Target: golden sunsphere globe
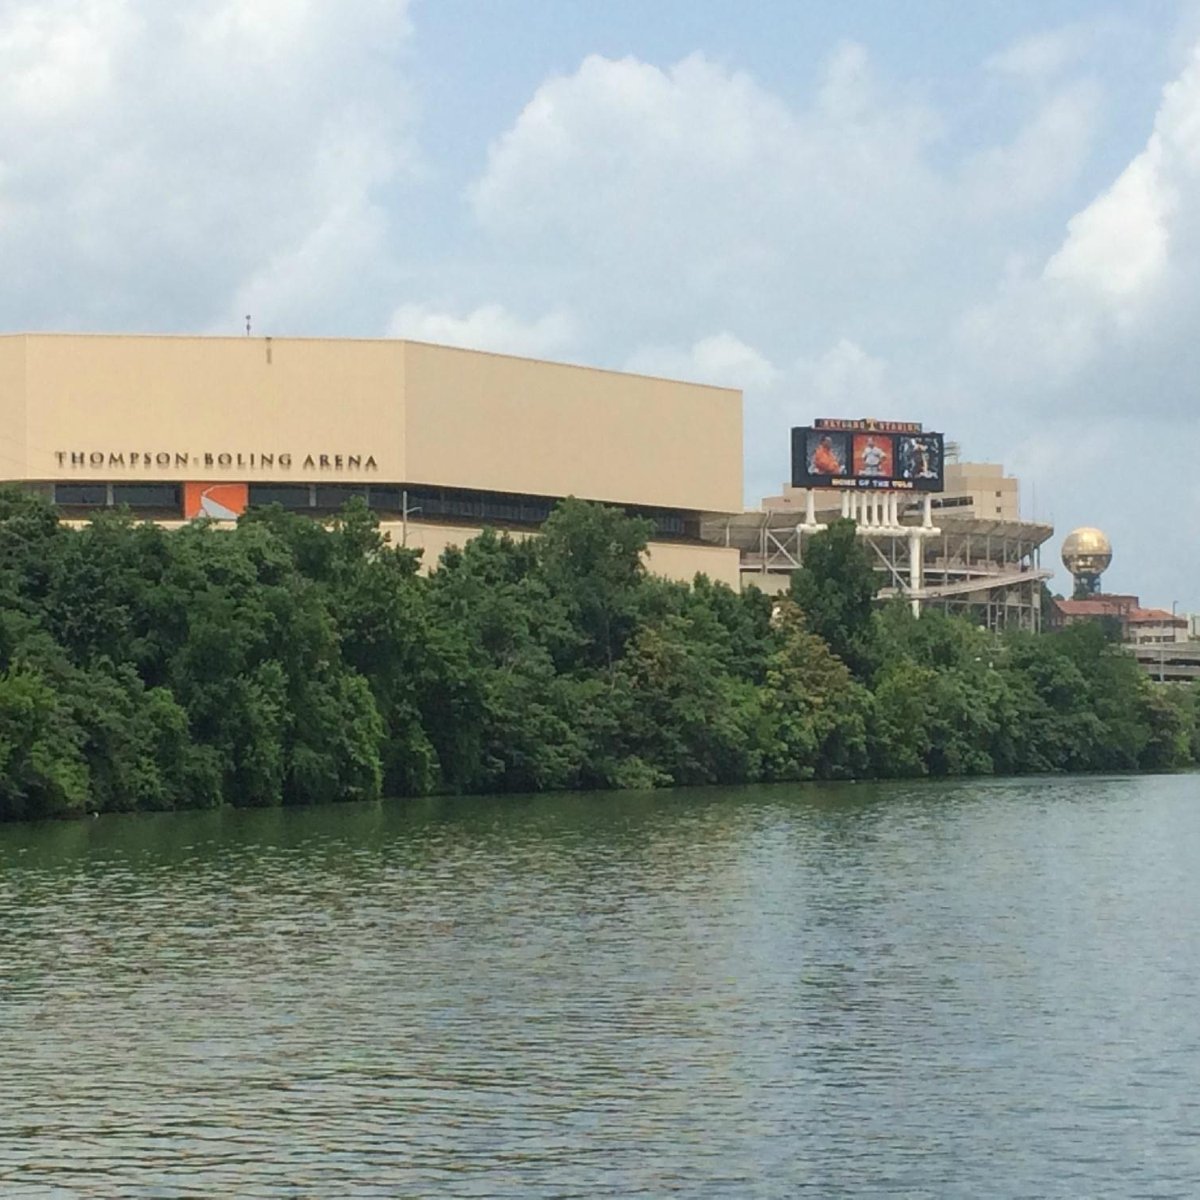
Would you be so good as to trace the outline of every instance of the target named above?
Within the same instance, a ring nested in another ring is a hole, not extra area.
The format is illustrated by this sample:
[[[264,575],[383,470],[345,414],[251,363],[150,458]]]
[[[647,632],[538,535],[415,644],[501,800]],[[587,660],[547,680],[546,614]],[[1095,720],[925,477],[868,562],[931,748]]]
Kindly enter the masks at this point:
[[[1112,563],[1112,548],[1109,539],[1101,530],[1091,527],[1081,527],[1068,534],[1062,545],[1061,555],[1063,563],[1073,576],[1083,575],[1098,576]]]

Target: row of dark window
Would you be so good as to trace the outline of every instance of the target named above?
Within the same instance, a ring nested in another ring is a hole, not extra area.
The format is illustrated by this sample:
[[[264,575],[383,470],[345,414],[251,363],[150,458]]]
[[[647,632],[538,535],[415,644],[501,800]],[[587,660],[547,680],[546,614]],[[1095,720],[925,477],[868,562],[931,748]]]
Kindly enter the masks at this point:
[[[475,521],[487,520],[518,524],[539,524],[545,521],[553,510],[556,501],[550,498],[452,489],[405,488],[374,485],[332,485],[250,484],[249,501],[251,506],[279,505],[290,510],[311,509],[336,512],[354,497],[362,497],[371,509],[381,513],[418,515],[430,519],[465,519]]]
[[[458,520],[487,524],[540,525],[549,517],[558,501],[540,496],[422,487],[406,489],[388,485],[286,484],[250,484],[248,490],[249,506],[260,507],[276,504],[291,511],[336,512],[354,497],[362,497],[371,509],[381,514],[410,516],[426,520]],[[182,485],[167,483],[55,483],[52,497],[58,506],[75,510],[120,506],[161,514],[182,515]],[[699,537],[699,518],[676,511],[650,508],[627,510],[652,521],[656,535],[663,537]]]
[[[133,484],[107,484],[101,483],[63,484],[54,484],[54,502],[61,507],[94,509],[98,507],[125,506],[132,508],[168,510],[180,510],[182,502],[182,487],[178,484],[137,483]]]

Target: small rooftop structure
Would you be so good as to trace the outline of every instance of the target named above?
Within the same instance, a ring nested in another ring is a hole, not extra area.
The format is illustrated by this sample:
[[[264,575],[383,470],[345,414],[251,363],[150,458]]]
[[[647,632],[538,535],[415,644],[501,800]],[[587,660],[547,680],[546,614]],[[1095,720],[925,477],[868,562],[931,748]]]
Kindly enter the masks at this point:
[[[1137,596],[1118,594],[1097,594],[1086,598],[1054,601],[1059,625],[1068,625],[1083,621],[1112,621],[1119,626],[1124,641],[1139,645],[1188,641],[1189,627],[1188,618],[1163,609],[1142,607]]]

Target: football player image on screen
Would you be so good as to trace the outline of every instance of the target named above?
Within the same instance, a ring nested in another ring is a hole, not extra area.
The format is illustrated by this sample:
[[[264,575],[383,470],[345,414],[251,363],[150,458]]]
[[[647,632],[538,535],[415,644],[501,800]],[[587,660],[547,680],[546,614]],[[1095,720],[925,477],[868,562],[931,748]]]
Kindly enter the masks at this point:
[[[874,438],[868,437],[859,457],[859,473],[866,476],[878,476],[883,474],[882,469],[885,457],[885,453],[875,442]]]
[[[809,434],[809,445],[808,468],[810,474],[817,476],[839,476],[846,473],[846,452],[843,438],[835,438],[828,434]]]
[[[883,478],[892,476],[893,460],[893,447],[892,438],[869,434],[854,436],[854,475],[869,478]]]
[[[933,480],[939,478],[940,468],[940,447],[934,438],[917,436],[900,438],[899,457],[900,476],[905,479],[918,480]]]

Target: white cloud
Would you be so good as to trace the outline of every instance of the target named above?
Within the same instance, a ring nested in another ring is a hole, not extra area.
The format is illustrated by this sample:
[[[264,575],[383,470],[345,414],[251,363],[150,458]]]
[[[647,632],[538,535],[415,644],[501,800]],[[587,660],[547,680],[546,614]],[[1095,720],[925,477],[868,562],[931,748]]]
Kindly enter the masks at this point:
[[[1071,26],[1051,31],[1044,31],[1022,39],[988,58],[984,65],[989,70],[1023,79],[1040,81],[1058,75],[1078,61],[1085,51],[1090,40],[1089,31],[1080,26]]]
[[[1097,302],[1116,308],[1135,307],[1163,277],[1168,263],[1169,223],[1180,205],[1177,189],[1166,173],[1162,138],[1156,133],[1145,151],[1130,164],[1109,190],[1069,221],[1066,241],[1045,265],[1044,278],[1049,281],[1062,281],[1090,294]]]
[[[1142,379],[1149,379],[1148,357],[1162,362],[1170,376],[1172,360],[1192,362],[1191,318],[1200,310],[1200,218],[1200,49],[1179,77],[1165,88],[1149,139],[1109,187],[1068,221],[1061,245],[1048,257],[1040,271],[1019,272],[1005,280],[995,298],[974,306],[959,323],[960,347],[1003,378],[1017,383],[1034,381],[1060,391],[1085,372],[1098,371],[1128,387],[1128,356],[1142,356]],[[1085,402],[1089,409],[1128,402],[1128,395],[1113,394],[1105,385],[1088,389]],[[1178,394],[1160,384],[1138,402],[1152,409],[1178,405]],[[1182,335],[1187,344],[1171,343]]]
[[[818,93],[818,108],[836,121],[870,118],[878,102],[877,91],[869,57],[865,47],[857,43],[843,42],[835,49],[826,66],[825,77]]]
[[[315,326],[315,332],[327,334],[334,317],[328,314],[319,318],[314,312],[314,303],[331,296],[348,297],[361,285],[361,265],[369,261],[386,239],[384,216],[360,193],[334,202],[320,216],[318,224],[255,270],[237,288],[234,298],[208,332],[227,333],[238,330],[244,315],[252,317],[255,334],[299,333]]]
[[[731,75],[697,54],[667,71],[631,58],[615,61],[590,55],[574,75],[551,80],[541,86],[512,128],[491,147],[487,172],[474,189],[473,200],[481,221],[494,227],[536,229],[537,214],[528,208],[530,177],[541,177],[548,163],[563,173],[561,185],[600,184],[592,208],[632,199],[638,175],[646,174],[648,185],[662,185],[681,167],[718,180],[751,166],[763,142],[786,130],[789,120],[786,109],[745,76]],[[571,214],[557,211],[555,193],[547,191],[539,207],[565,225]],[[653,213],[639,212],[639,221],[653,220]]]
[[[737,388],[769,387],[779,378],[780,372],[758,351],[727,331],[700,339],[687,350],[664,346],[642,347],[626,361],[624,369],[632,372]]]
[[[111,82],[114,51],[130,33],[131,17],[120,0],[99,0],[87,5],[56,2],[11,6],[0,29],[0,76],[4,81],[4,108],[13,116],[37,124],[58,119],[79,111],[102,95]]]
[[[797,364],[796,373],[805,399],[813,409],[809,416],[836,415],[844,412],[856,416],[889,416],[890,398],[885,385],[886,365],[883,360],[872,356],[851,339],[843,337],[822,354],[811,360],[802,359]]]
[[[531,321],[524,321],[497,304],[483,305],[462,316],[435,310],[421,304],[406,304],[396,309],[388,324],[388,335],[396,337],[528,357],[555,357],[569,354],[579,340],[574,319],[566,312],[552,312]]]
[[[291,316],[312,323],[357,301],[380,256],[384,222],[378,205],[387,187],[416,168],[407,92],[394,58],[409,34],[404,0],[359,0],[335,8],[300,0],[184,0],[167,6],[150,0],[12,0],[0,9],[0,248],[10,285],[0,292],[0,325],[202,328],[240,304],[235,293],[247,288],[269,303],[268,265],[306,256],[313,240],[348,208],[374,215],[377,236],[370,249],[359,236],[356,290],[333,295],[326,280],[315,279],[306,310],[296,295],[284,296]]]
[[[1008,144],[985,149],[969,157],[964,169],[965,204],[977,216],[1040,205],[1077,179],[1095,139],[1099,103],[1097,86],[1089,82],[1071,83],[1047,98]]]
[[[829,310],[846,311],[871,300],[864,281],[895,277],[937,237],[944,201],[922,155],[938,127],[926,109],[879,91],[862,49],[846,46],[834,56],[812,111],[794,111],[752,79],[696,54],[667,69],[631,59],[587,58],[575,73],[543,83],[512,127],[491,146],[486,171],[469,192],[474,213],[496,247],[503,246],[562,290],[586,273],[594,305],[627,325],[644,319],[661,327],[665,308],[719,306],[760,329]],[[761,305],[762,293],[788,296],[788,309]]]

